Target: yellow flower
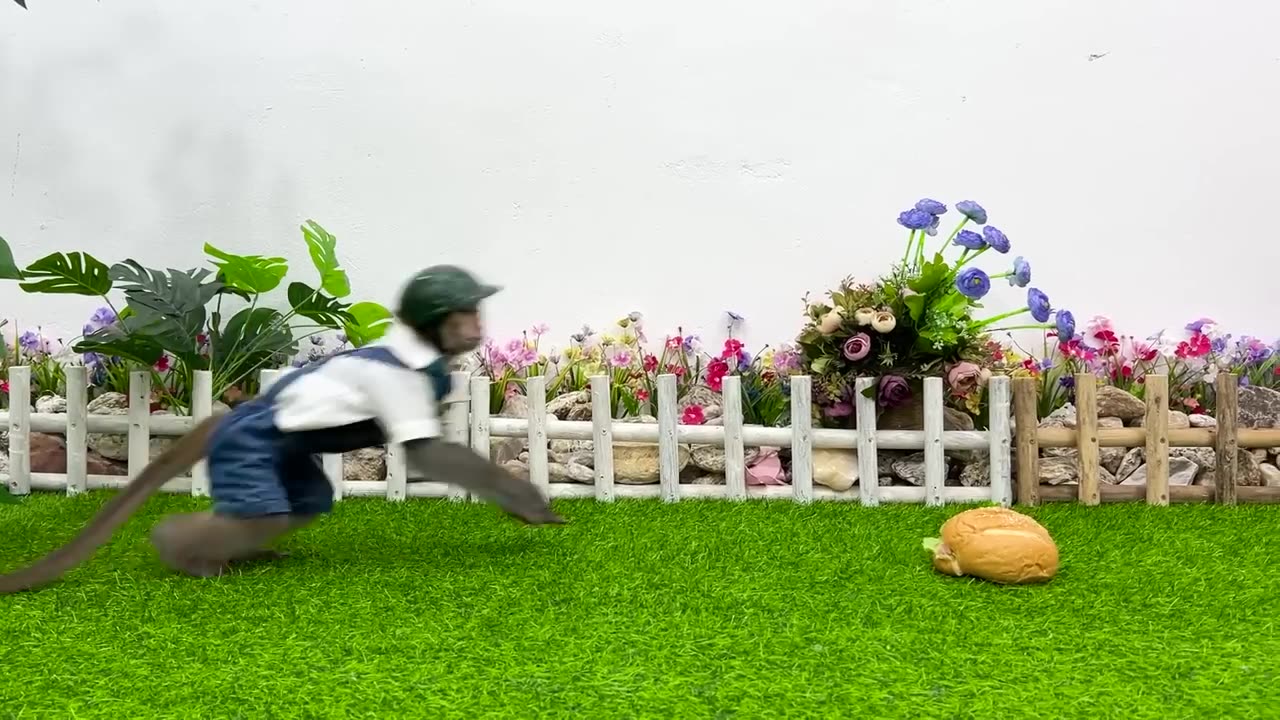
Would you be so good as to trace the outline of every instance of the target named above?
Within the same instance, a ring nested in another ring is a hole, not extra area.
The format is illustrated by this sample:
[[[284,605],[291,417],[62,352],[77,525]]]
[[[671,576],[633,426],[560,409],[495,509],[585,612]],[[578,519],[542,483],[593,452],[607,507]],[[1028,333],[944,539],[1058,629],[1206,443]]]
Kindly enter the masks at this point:
[[[618,341],[615,335],[609,334],[602,334],[600,338],[600,344],[603,346],[610,346],[616,344]]]
[[[577,346],[569,346],[564,352],[564,357],[568,360],[576,360],[581,358],[583,354],[581,347]]]
[[[771,348],[764,352],[761,358],[764,367],[772,370],[775,351]]]

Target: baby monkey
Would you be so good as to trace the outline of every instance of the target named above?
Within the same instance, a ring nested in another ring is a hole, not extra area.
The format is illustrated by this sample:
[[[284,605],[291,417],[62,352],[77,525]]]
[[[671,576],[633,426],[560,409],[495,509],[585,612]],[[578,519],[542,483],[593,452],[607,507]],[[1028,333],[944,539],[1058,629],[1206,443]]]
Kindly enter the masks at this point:
[[[419,272],[402,290],[394,323],[383,338],[370,345],[334,355],[285,375],[264,393],[222,415],[204,420],[144,468],[122,493],[117,494],[76,538],[27,567],[0,577],[0,593],[15,592],[47,584],[86,559],[164,483],[206,458],[213,506],[210,511],[168,516],[153,530],[152,541],[162,562],[174,570],[198,577],[218,576],[240,561],[279,556],[267,544],[332,510],[332,490],[318,456],[391,443],[404,444],[408,466],[431,480],[459,485],[529,525],[564,523],[537,488],[463,446],[442,440],[438,401],[450,392],[449,359],[476,348],[484,338],[478,305],[500,289],[480,282],[460,267],[439,264]]]

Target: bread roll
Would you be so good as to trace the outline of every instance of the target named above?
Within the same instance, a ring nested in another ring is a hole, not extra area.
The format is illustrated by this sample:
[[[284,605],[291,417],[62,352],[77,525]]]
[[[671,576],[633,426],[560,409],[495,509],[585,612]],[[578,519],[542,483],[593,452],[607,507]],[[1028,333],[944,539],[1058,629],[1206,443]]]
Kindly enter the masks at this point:
[[[1059,564],[1058,549],[1048,531],[1031,517],[1003,507],[981,507],[964,511],[947,520],[941,528],[940,537],[926,541],[926,547],[934,552],[933,567],[940,572],[956,576],[967,575],[998,583],[1017,584],[1043,582],[1055,577]]]

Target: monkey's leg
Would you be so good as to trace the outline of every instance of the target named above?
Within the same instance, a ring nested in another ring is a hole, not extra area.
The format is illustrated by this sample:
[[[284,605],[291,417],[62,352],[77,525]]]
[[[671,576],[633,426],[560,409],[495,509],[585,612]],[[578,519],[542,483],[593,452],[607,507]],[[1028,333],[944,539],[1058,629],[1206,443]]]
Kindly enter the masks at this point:
[[[160,523],[152,533],[152,541],[162,562],[174,570],[198,577],[210,577],[220,575],[227,571],[233,562],[249,559],[262,553],[264,545],[289,531],[296,523],[290,516],[281,514],[241,517],[206,511],[171,516]]]

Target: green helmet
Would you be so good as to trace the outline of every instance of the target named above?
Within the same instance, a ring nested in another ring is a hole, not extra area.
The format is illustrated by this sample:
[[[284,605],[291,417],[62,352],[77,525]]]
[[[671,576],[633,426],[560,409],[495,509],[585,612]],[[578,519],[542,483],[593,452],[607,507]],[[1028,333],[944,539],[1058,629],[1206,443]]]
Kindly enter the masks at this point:
[[[402,291],[399,302],[398,314],[405,323],[420,330],[436,329],[450,313],[460,311],[474,311],[480,302],[499,291],[500,287],[481,283],[471,274],[459,267],[451,265],[435,265],[418,272],[408,283]]]

